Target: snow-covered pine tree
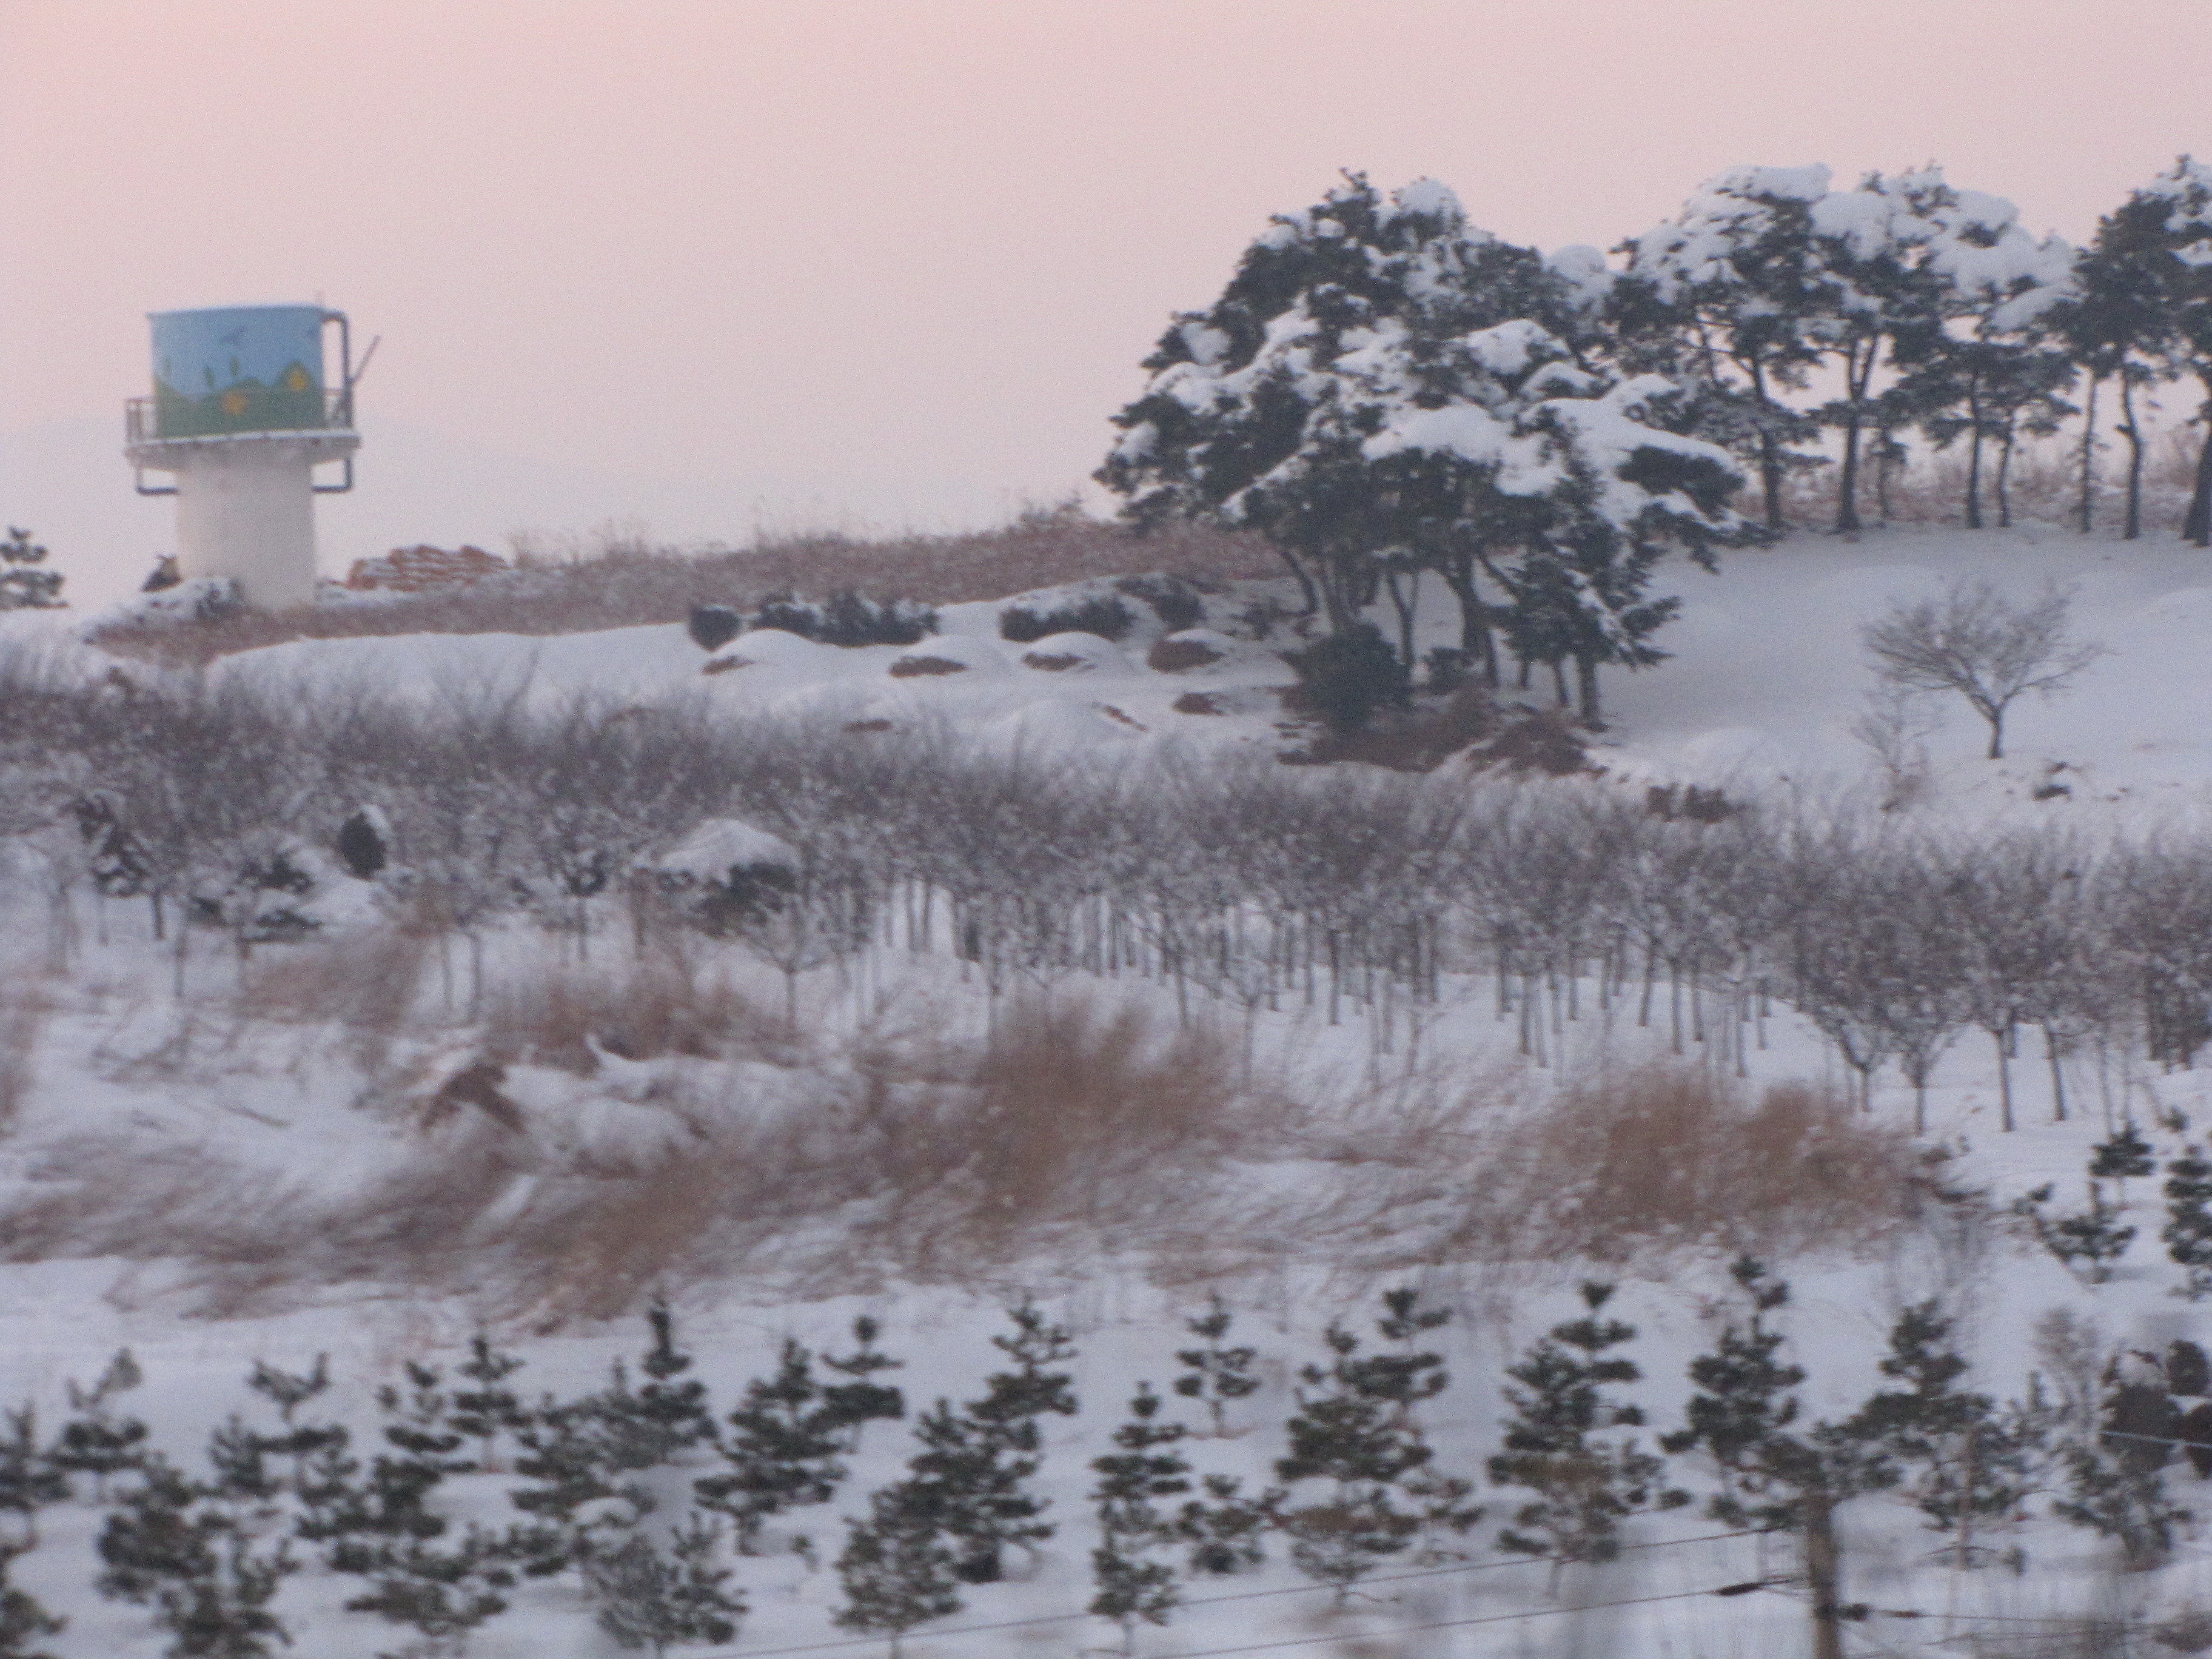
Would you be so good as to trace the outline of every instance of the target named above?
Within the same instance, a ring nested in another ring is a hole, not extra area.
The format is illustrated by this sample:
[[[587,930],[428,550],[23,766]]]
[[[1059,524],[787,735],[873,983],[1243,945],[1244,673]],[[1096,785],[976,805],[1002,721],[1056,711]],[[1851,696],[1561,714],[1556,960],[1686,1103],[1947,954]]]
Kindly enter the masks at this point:
[[[753,1381],[727,1420],[731,1431],[720,1438],[719,1449],[730,1465],[728,1472],[700,1478],[693,1485],[702,1505],[731,1516],[736,1529],[736,1547],[740,1555],[756,1553],[761,1529],[769,1517],[792,1508],[829,1502],[847,1470],[839,1458],[843,1437],[854,1424],[828,1407],[812,1373],[812,1358],[804,1346],[787,1339],[775,1375]]]
[[[495,1349],[487,1334],[480,1331],[471,1338],[470,1357],[455,1368],[456,1376],[466,1381],[467,1387],[455,1386],[451,1393],[449,1425],[453,1431],[477,1443],[477,1468],[487,1473],[498,1472],[497,1442],[501,1433],[511,1434],[527,1425],[530,1415],[506,1381],[525,1364],[523,1358]]]
[[[747,1607],[741,1595],[729,1586],[730,1569],[716,1565],[721,1540],[720,1528],[696,1513],[672,1531],[665,1551],[642,1534],[633,1534],[612,1548],[596,1553],[585,1562],[586,1583],[595,1603],[598,1624],[626,1649],[649,1647],[659,1659],[672,1646],[722,1644],[733,1640]]]
[[[1689,1493],[1666,1486],[1663,1458],[1640,1449],[1633,1437],[1610,1437],[1605,1431],[1643,1424],[1641,1408],[1608,1395],[1607,1386],[1636,1382],[1642,1375],[1635,1362],[1610,1352],[1635,1339],[1635,1327],[1601,1316],[1614,1289],[1610,1284],[1587,1281],[1581,1288],[1586,1315],[1558,1326],[1507,1372],[1517,1385],[1504,1391],[1516,1415],[1506,1424],[1503,1451],[1489,1459],[1490,1479],[1497,1485],[1529,1489],[1536,1497],[1516,1510],[1499,1539],[1501,1548],[1561,1562],[1604,1562],[1619,1554],[1620,1521],[1642,1510],[1677,1507],[1692,1502]]]
[[[64,603],[59,596],[64,578],[58,572],[38,568],[48,556],[48,549],[33,542],[30,530],[9,526],[5,538],[0,540],[0,611],[21,609],[58,608]]]
[[[2212,167],[2184,155],[2136,191],[2102,222],[2083,265],[2076,343],[2093,374],[2102,370],[2128,386],[2131,370],[2140,381],[2189,374],[2197,379],[2212,408],[2212,272],[2203,253],[2212,239]],[[2180,530],[2184,538],[2202,546],[2212,545],[2212,430],[2209,428],[2198,457],[2191,500]],[[2139,466],[2141,431],[2133,410],[2127,410],[2125,426]]]
[[[901,1659],[903,1635],[921,1625],[957,1613],[963,1607],[952,1553],[940,1542],[937,1516],[915,1508],[911,1480],[872,1495],[868,1518],[853,1522],[836,1567],[846,1601],[832,1617],[840,1628],[887,1635],[891,1659]]]
[[[1233,1312],[1218,1291],[1210,1293],[1208,1312],[1186,1320],[1187,1329],[1202,1343],[1200,1346],[1177,1351],[1176,1358],[1188,1369],[1172,1384],[1177,1395],[1203,1402],[1209,1413],[1211,1435],[1218,1437],[1226,1432],[1226,1406],[1232,1401],[1248,1397],[1260,1389],[1261,1380],[1252,1374],[1258,1352],[1248,1345],[1227,1345],[1233,1322]]]
[[[856,1348],[851,1354],[841,1357],[825,1354],[821,1357],[823,1367],[852,1380],[823,1385],[821,1391],[823,1426],[842,1435],[842,1449],[848,1452],[858,1450],[865,1425],[871,1420],[898,1420],[905,1415],[904,1396],[898,1388],[873,1380],[878,1372],[903,1367],[905,1362],[888,1357],[875,1346],[881,1329],[878,1321],[865,1316],[855,1318],[852,1329]]]
[[[2172,1260],[2185,1270],[2185,1282],[2173,1293],[2196,1302],[2212,1293],[2212,1162],[2203,1147],[2189,1142],[2179,1155],[2168,1160],[2164,1187],[2168,1219],[2160,1236]]]
[[[1173,1568],[1155,1557],[1177,1537],[1176,1522],[1157,1503],[1191,1491],[1189,1462],[1175,1448],[1189,1432],[1182,1422],[1158,1420],[1162,1401],[1148,1382],[1141,1382],[1130,1404],[1130,1417],[1112,1436],[1117,1450],[1094,1460],[1091,1468],[1100,1476],[1092,1494],[1101,1540],[1091,1553],[1095,1595],[1088,1611],[1115,1621],[1121,1631],[1124,1656],[1133,1654],[1138,1625],[1164,1626],[1179,1599]]]
[[[53,1462],[52,1449],[40,1443],[34,1407],[29,1404],[5,1412],[5,1431],[0,1433],[0,1516],[13,1517],[9,1533],[0,1534],[0,1547],[35,1547],[39,1541],[38,1513],[41,1508],[69,1499],[71,1489],[66,1474]]]
[[[50,1613],[33,1595],[11,1584],[9,1575],[14,1559],[32,1547],[18,1540],[0,1540],[0,1659],[55,1659],[55,1656],[40,1646],[45,1638],[62,1632],[68,1621]]]
[[[2091,1180],[2111,1180],[2119,1184],[2119,1201],[2125,1203],[2124,1182],[2127,1179],[2148,1177],[2156,1172],[2157,1160],[2154,1150],[2130,1118],[2104,1140],[2095,1145],[2087,1172]]]
[[[1991,1397],[1958,1388],[1970,1364],[1949,1343],[1951,1324],[1933,1300],[1905,1309],[1891,1332],[1889,1352],[1880,1363],[1881,1374],[1902,1386],[1877,1391],[1844,1426],[1844,1432],[1869,1446],[1899,1473],[1903,1493],[1922,1513],[1929,1528],[1954,1537],[1954,1558],[1960,1566],[1977,1566],[1985,1557],[1974,1542],[1978,1523],[1999,1523],[2014,1516],[2031,1488],[2041,1424],[2033,1412],[2001,1413]]]
[[[1788,477],[1820,463],[1803,446],[1819,429],[1812,416],[1786,402],[1784,393],[1802,391],[1822,353],[1814,331],[1830,302],[1827,283],[1812,249],[1811,209],[1829,192],[1829,169],[1815,166],[1795,168],[1738,167],[1705,183],[1674,218],[1625,245],[1629,264],[1613,307],[1639,366],[1686,378],[1698,392],[1692,431],[1729,447],[1755,465],[1761,483],[1764,523],[1773,532],[1785,529],[1784,487]]]
[[[118,1396],[139,1386],[144,1379],[128,1348],[118,1351],[91,1389],[82,1389],[72,1379],[66,1387],[74,1415],[63,1425],[51,1457],[55,1467],[66,1472],[88,1474],[94,1478],[95,1498],[105,1502],[109,1476],[139,1467],[147,1455],[147,1425],[137,1418],[118,1414],[111,1404]]]

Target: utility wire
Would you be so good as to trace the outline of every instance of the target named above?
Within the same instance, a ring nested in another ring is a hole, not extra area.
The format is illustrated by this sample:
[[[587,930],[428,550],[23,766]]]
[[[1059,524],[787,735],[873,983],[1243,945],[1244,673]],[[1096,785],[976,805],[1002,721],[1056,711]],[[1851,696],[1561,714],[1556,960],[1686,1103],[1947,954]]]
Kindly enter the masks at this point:
[[[704,1651],[699,1659],[781,1659],[784,1656],[815,1653],[878,1644],[882,1638],[872,1635],[766,1649],[732,1649]],[[1085,1620],[1097,1616],[1086,1611],[1041,1615],[931,1631],[908,1632],[906,1640],[921,1641]],[[1536,1565],[1547,1558],[1533,1557],[1522,1559],[1498,1559],[1358,1580],[1361,1585],[1380,1585]],[[1206,1607],[1329,1589],[1326,1583],[1310,1583],[1178,1601],[1176,1609]],[[1745,1528],[1680,1539],[1656,1540],[1624,1546],[1621,1553],[1649,1551],[1761,1535],[1772,1529]],[[1758,1584],[1694,1594],[1741,1594],[1750,1588],[1765,1588],[1763,1581]]]

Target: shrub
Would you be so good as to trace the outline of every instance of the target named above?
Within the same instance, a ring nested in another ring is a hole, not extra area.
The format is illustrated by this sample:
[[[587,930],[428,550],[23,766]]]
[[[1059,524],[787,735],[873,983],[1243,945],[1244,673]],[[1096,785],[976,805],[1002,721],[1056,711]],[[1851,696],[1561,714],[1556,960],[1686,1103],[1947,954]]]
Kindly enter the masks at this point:
[[[687,623],[689,635],[701,648],[712,652],[735,637],[743,630],[744,624],[742,614],[729,606],[716,605],[702,605],[692,607]]]
[[[1364,623],[1285,656],[1298,678],[1298,700],[1337,732],[1359,729],[1380,708],[1405,708],[1410,698],[1410,683],[1406,668],[1377,629]]]
[[[1114,584],[1117,592],[1147,604],[1169,633],[1178,632],[1200,625],[1205,617],[1204,602],[1197,588],[1188,580],[1176,575],[1141,575],[1123,578]]]
[[[1121,640],[1134,625],[1135,617],[1121,599],[1106,595],[1081,599],[1048,611],[1019,605],[1008,606],[1000,613],[1000,636],[1010,642],[1028,643],[1058,633],[1078,632],[1091,634],[1114,642]]]
[[[933,607],[906,599],[874,601],[851,589],[833,590],[827,600],[818,603],[786,593],[769,596],[751,620],[750,627],[790,632],[825,645],[847,648],[873,645],[910,645],[937,631],[938,617]]]

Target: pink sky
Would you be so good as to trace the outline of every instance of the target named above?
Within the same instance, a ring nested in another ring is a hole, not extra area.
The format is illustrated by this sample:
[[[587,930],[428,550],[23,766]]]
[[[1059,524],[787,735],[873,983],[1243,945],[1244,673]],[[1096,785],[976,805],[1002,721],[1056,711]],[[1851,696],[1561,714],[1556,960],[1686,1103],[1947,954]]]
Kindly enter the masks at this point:
[[[1168,313],[1207,301],[1268,214],[1313,201],[1346,167],[1390,185],[1425,173],[1450,184],[1479,223],[1525,242],[1611,244],[1668,215],[1702,178],[1737,161],[1827,161],[1840,176],[1939,161],[1956,183],[2013,196],[2032,226],[2075,236],[2179,150],[2212,149],[2201,123],[2212,65],[2212,8],[2201,0],[1601,1],[1542,4],[1374,0],[829,0],[695,4],[655,0],[0,0],[0,434],[117,416],[121,398],[145,390],[147,310],[321,296],[385,342],[362,394],[370,428],[361,500],[381,489],[376,527],[439,541],[475,532],[465,475],[428,484],[377,476],[377,419],[567,471],[692,481],[686,533],[746,534],[745,513],[943,524],[1066,493],[1090,471]],[[112,479],[152,546],[164,520],[131,496],[119,459]],[[603,503],[659,523],[653,491]]]

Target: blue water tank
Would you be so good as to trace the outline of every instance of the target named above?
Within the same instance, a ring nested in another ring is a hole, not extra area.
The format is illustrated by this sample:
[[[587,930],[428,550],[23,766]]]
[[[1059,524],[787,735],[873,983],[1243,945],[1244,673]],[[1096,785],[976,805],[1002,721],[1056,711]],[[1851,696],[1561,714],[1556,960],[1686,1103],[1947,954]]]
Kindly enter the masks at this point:
[[[325,312],[320,306],[273,306],[173,311],[150,314],[156,436],[168,438],[324,428],[327,423],[324,391],[322,340]]]

